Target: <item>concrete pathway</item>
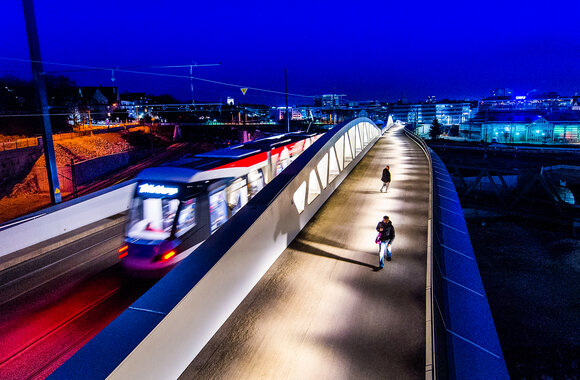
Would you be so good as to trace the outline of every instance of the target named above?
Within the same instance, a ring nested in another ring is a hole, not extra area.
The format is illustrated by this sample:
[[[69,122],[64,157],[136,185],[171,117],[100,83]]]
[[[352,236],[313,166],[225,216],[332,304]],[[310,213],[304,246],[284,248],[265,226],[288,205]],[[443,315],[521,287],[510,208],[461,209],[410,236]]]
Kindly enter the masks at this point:
[[[425,291],[428,201],[428,162],[423,152],[398,129],[392,129],[373,148],[304,229],[181,376],[185,379],[425,379]],[[396,237],[393,247],[393,260],[385,263],[385,268],[379,271],[375,227],[383,215],[389,215],[396,229]],[[381,171],[387,163],[391,166],[392,182],[387,194],[379,192]]]

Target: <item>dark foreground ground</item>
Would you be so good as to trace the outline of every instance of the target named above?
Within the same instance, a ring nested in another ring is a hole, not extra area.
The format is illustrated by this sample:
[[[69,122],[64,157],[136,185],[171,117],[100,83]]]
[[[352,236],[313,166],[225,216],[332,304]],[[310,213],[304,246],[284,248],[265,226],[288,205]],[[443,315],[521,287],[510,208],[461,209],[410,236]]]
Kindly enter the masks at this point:
[[[533,224],[520,220],[487,222],[483,226],[480,220],[468,220],[468,227],[486,292],[510,375],[514,379],[580,379],[580,241],[566,231],[560,231],[540,223]]]

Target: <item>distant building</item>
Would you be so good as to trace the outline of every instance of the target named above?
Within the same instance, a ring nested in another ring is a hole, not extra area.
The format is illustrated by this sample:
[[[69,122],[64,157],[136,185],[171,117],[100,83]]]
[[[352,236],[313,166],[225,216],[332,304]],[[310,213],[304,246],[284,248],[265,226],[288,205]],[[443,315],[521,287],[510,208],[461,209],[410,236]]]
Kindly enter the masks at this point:
[[[98,87],[80,87],[78,90],[79,100],[81,107],[90,107],[93,120],[104,120],[110,117],[110,112],[120,106],[120,100],[117,87],[106,87],[100,86]]]
[[[273,107],[270,111],[270,118],[274,120],[282,120],[285,118],[286,112],[286,107]],[[290,115],[290,120],[300,120],[303,118],[302,115],[301,110],[296,108],[290,107],[288,107],[288,111]]]
[[[461,126],[459,133],[469,139],[475,139],[489,142],[516,143],[573,143],[578,142],[578,132],[580,125],[580,99],[576,97],[569,97],[561,96],[555,92],[539,93],[533,91],[525,95],[508,95],[494,96],[483,99],[479,102],[479,111],[470,123]]]
[[[121,108],[126,110],[131,118],[138,120],[147,114],[146,108],[151,102],[151,101],[146,93],[132,93],[126,92],[120,95],[120,102]]]
[[[302,106],[297,108],[298,112],[300,112],[301,118],[302,120],[313,119],[315,118],[315,114],[318,114],[318,109],[314,107],[308,106]]]
[[[134,101],[124,100],[120,100],[120,108],[126,110],[129,117],[133,119],[137,119],[137,109],[136,104]]]
[[[572,110],[575,111],[580,111],[580,96],[574,96],[573,99],[572,106]]]
[[[472,114],[471,106],[471,102],[439,102],[437,103],[424,103],[406,104],[398,103],[392,104],[389,108],[389,112],[395,120],[400,120],[407,123],[419,124],[431,124],[436,117],[445,126],[458,125],[467,122],[470,118]]]
[[[120,99],[133,102],[134,104],[138,106],[143,105],[147,105],[150,103],[150,99],[146,93],[132,93],[126,92],[120,95]]]
[[[533,110],[522,110],[518,111],[489,113],[485,116],[479,115],[469,124],[460,129],[460,135],[487,142],[512,143],[578,143],[580,139],[580,115],[574,113],[548,112],[541,114]]]
[[[111,105],[119,102],[119,96],[118,92],[117,87],[105,87],[102,86],[98,87],[79,87],[79,97],[81,101],[87,104],[92,105]]]
[[[347,95],[341,94],[342,95],[334,94],[325,94],[320,97],[316,97],[314,102],[316,106],[324,108],[330,108],[339,107],[343,105],[342,98],[343,97]]]
[[[554,92],[549,92],[542,94],[537,94],[514,96],[494,96],[482,99],[479,106],[479,112],[485,112],[515,111],[528,110],[538,110],[554,112],[563,111],[571,111],[575,100],[573,97],[563,97]]]
[[[503,96],[507,96],[511,97],[513,94],[513,90],[509,88],[497,88],[492,91],[492,96],[495,97]]]

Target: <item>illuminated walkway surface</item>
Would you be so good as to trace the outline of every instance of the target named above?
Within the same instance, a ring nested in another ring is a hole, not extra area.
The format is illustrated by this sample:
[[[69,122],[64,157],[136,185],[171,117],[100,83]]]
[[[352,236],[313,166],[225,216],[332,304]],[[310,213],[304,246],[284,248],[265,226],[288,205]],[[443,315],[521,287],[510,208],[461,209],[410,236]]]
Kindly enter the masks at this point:
[[[365,157],[279,259],[182,375],[183,378],[274,379],[355,379],[386,378],[425,379],[425,291],[428,202],[428,163],[423,152],[398,129],[387,133]],[[378,260],[375,226],[385,214],[390,216],[396,229],[392,262],[385,262],[384,270],[376,271]],[[393,181],[387,194],[379,192],[381,172],[386,163],[390,165]]]

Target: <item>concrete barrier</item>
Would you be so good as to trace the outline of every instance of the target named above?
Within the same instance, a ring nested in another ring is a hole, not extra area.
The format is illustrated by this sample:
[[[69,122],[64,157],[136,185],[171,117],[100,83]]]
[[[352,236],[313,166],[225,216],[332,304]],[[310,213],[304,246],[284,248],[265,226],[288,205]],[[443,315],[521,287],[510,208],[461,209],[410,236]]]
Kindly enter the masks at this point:
[[[46,209],[6,223],[0,226],[0,257],[28,247],[106,218],[124,211],[128,209],[130,200],[135,187],[135,181],[129,181],[101,191],[78,198]]]

